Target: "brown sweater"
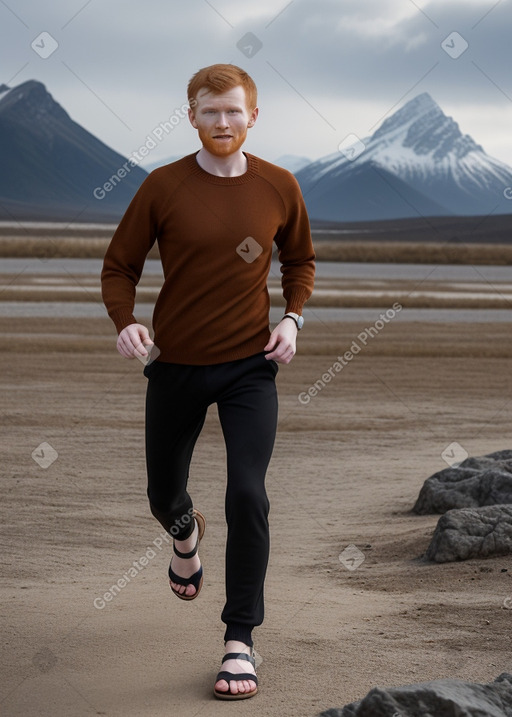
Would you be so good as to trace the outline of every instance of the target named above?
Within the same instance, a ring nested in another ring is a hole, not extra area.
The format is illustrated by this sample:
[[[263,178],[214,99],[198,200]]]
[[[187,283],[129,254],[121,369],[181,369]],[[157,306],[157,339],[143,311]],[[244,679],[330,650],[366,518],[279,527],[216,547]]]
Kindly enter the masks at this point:
[[[118,332],[136,320],[133,314],[136,288],[148,253],[157,239],[165,278],[153,314],[154,341],[160,352],[159,360],[173,363],[207,365],[244,358],[263,350],[269,338],[269,299],[267,283],[274,241],[278,248],[286,310],[300,314],[314,287],[314,253],[307,214],[298,184],[289,172],[247,153],[248,171],[239,177],[218,177],[203,170],[192,153],[178,161],[155,170],[145,180],[130,204],[113,237],[105,256],[101,278],[103,300]]]

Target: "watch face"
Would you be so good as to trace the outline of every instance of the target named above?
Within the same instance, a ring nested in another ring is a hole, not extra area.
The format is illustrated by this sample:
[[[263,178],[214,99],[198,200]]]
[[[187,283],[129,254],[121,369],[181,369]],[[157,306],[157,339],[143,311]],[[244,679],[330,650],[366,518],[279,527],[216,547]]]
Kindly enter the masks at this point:
[[[302,328],[304,324],[304,320],[303,316],[298,316],[297,321],[297,325],[299,330],[302,329]]]

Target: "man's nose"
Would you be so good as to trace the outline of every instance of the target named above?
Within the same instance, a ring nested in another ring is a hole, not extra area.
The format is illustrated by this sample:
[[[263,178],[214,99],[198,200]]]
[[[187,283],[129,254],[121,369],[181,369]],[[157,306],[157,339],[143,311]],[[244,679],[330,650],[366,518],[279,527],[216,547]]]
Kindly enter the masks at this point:
[[[217,126],[220,127],[227,127],[228,125],[227,115],[225,113],[221,112],[220,112],[217,117]]]

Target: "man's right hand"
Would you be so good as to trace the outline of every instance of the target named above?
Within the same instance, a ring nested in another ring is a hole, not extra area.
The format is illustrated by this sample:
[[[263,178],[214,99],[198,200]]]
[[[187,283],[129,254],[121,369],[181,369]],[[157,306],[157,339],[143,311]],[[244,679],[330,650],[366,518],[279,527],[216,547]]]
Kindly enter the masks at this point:
[[[154,342],[151,339],[147,328],[140,324],[135,323],[129,325],[122,330],[118,337],[117,344],[117,348],[120,354],[124,357],[130,359],[143,357],[148,355],[147,345],[150,349]]]

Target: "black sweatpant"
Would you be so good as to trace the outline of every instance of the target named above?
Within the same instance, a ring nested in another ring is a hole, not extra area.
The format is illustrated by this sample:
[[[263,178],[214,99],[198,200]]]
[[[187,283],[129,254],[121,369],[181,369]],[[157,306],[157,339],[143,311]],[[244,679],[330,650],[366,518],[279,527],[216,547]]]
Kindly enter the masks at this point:
[[[148,381],[146,401],[146,457],[148,477],[148,495],[152,513],[169,533],[179,540],[189,537],[193,530],[192,501],[187,491],[190,464],[194,447],[205,421],[208,406],[216,402],[227,453],[227,485],[225,499],[225,510],[227,526],[226,565],[226,601],[221,618],[227,627],[224,639],[237,639],[252,645],[250,634],[253,627],[262,624],[264,613],[263,588],[269,552],[268,500],[265,489],[265,474],[272,454],[277,424],[277,396],[275,379],[279,366],[262,352],[244,359],[206,366],[176,364],[154,361],[143,369]],[[215,479],[212,475],[212,490]]]

